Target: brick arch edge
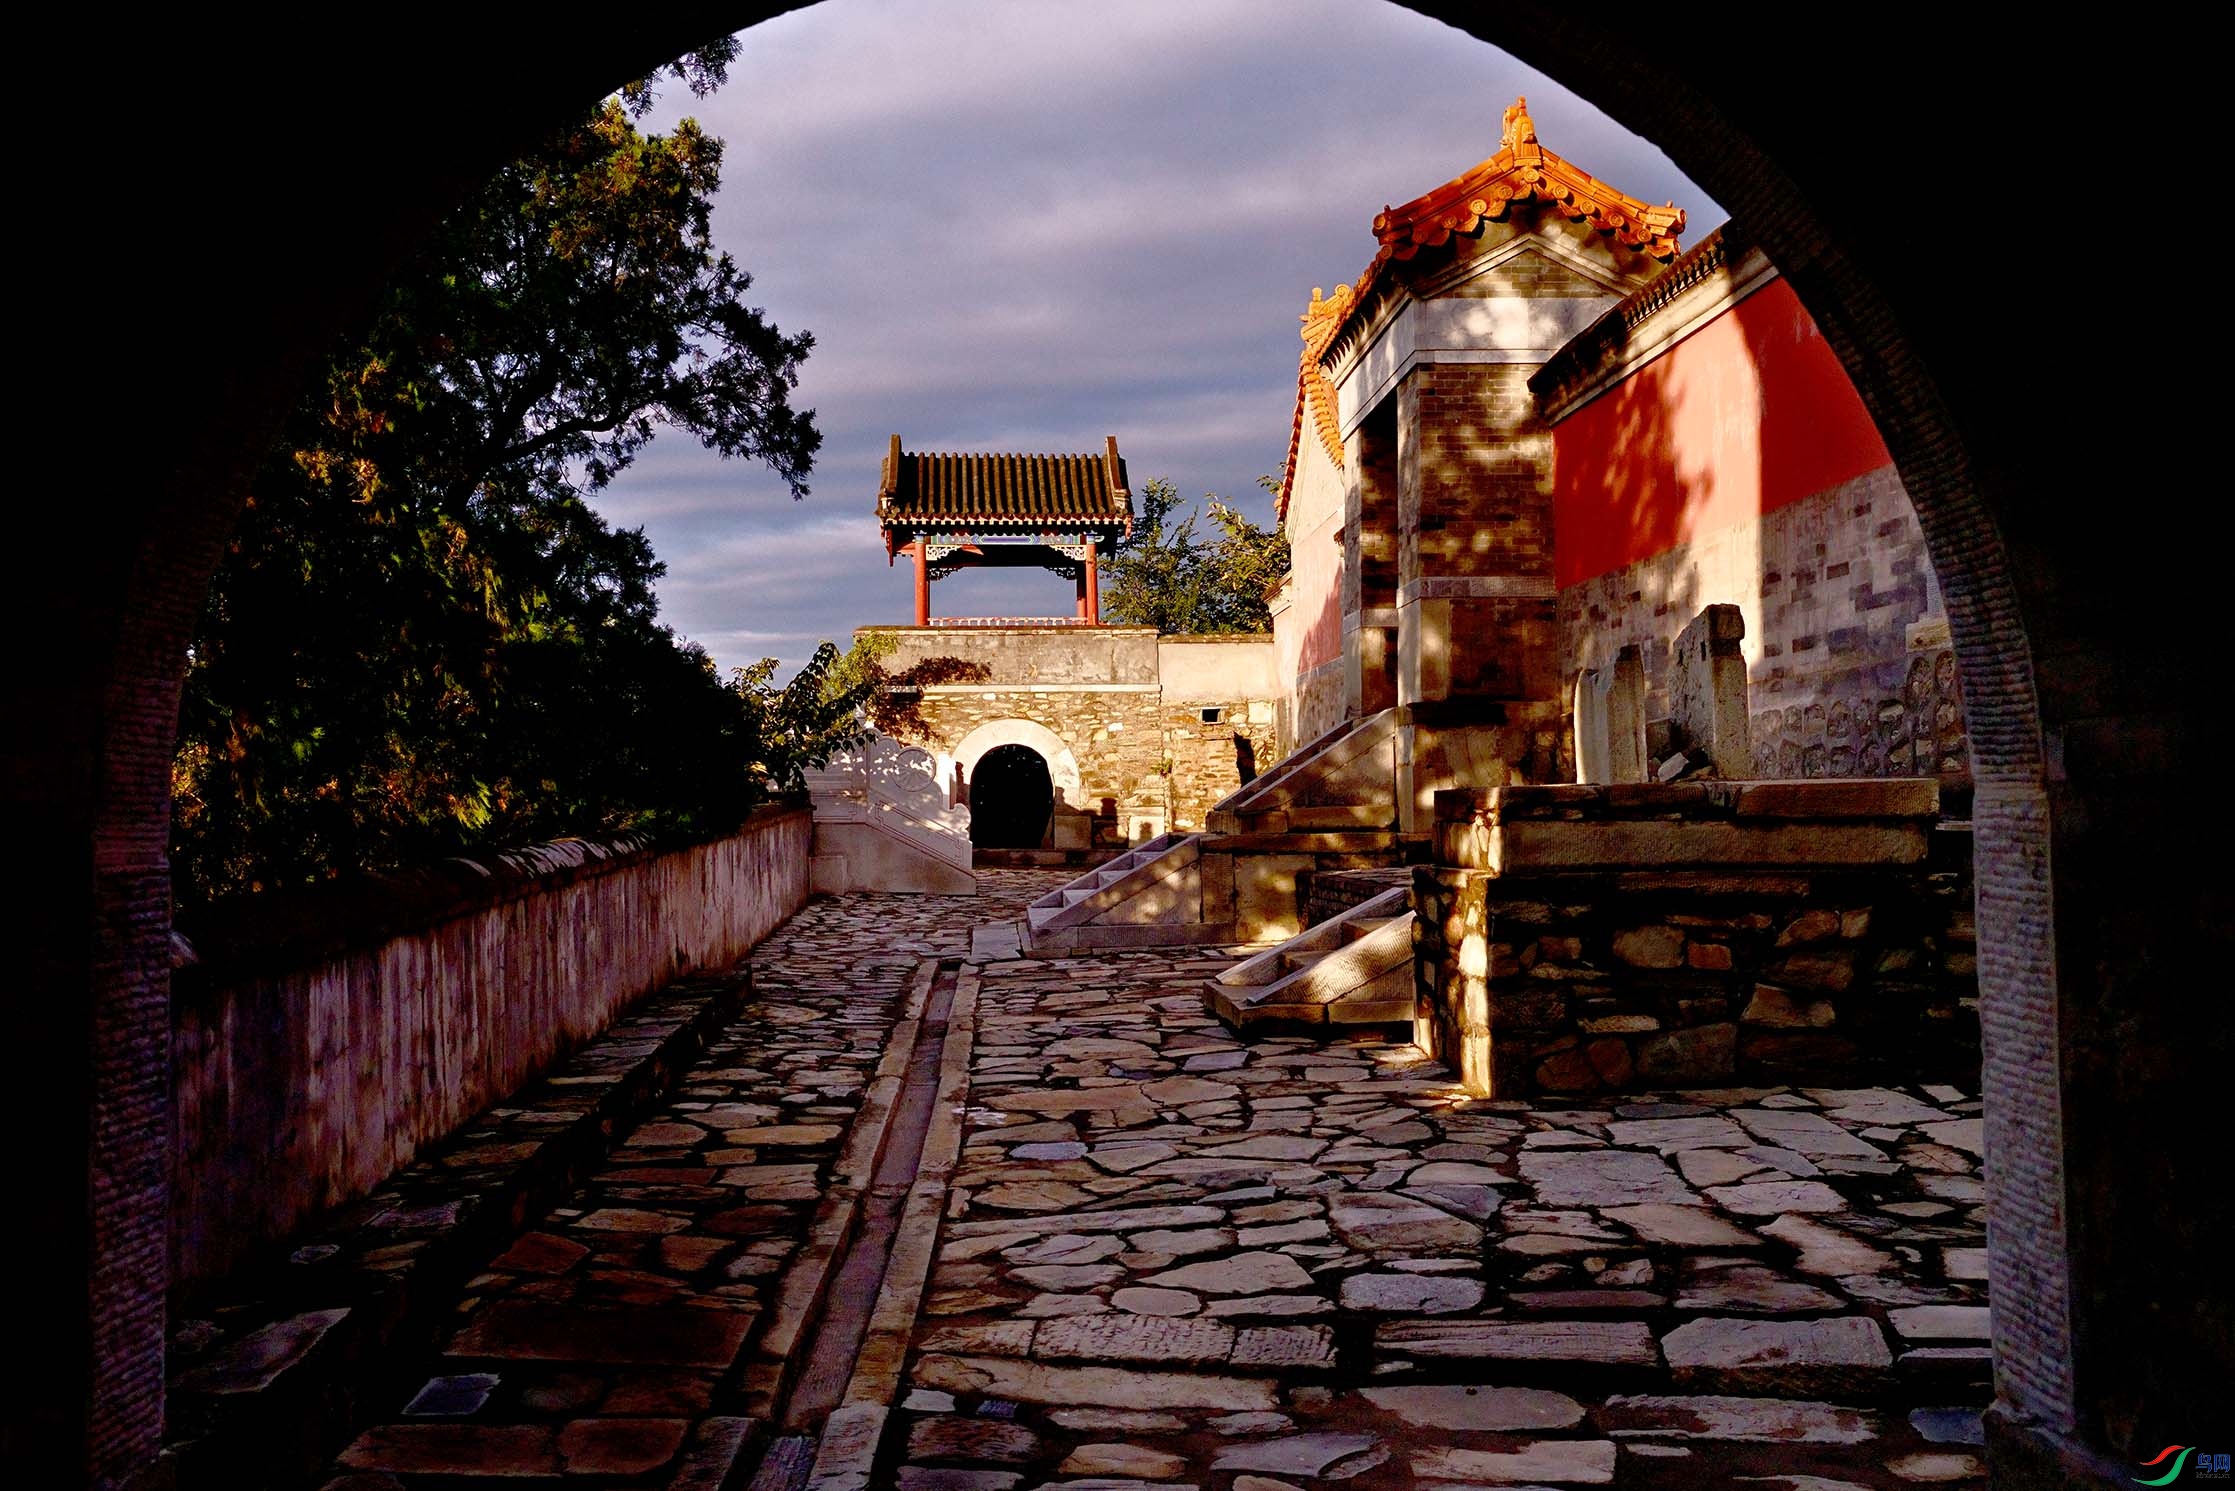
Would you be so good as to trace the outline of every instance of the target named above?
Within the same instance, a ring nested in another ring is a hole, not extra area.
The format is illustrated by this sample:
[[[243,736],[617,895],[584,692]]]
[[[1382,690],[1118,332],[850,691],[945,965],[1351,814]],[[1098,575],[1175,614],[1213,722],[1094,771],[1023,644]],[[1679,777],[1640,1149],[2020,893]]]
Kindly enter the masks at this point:
[[[940,780],[950,780],[954,769],[959,764],[968,780],[975,780],[976,765],[988,752],[1005,745],[1018,745],[1032,750],[1044,759],[1059,801],[1070,808],[1088,810],[1078,763],[1068,744],[1056,732],[1036,722],[1018,717],[988,721],[975,727],[948,751],[938,753]]]

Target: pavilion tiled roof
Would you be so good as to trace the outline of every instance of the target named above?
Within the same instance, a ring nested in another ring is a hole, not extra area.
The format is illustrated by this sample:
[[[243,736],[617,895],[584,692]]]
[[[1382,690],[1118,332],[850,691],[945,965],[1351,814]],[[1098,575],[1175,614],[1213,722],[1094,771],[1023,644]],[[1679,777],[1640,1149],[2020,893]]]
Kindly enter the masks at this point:
[[[895,433],[883,465],[877,513],[887,528],[923,525],[1020,528],[1057,524],[1130,527],[1132,513],[1125,465],[1111,436],[1102,452],[1078,454],[950,453],[906,452]]]
[[[1390,264],[1412,259],[1423,249],[1440,247],[1457,234],[1473,233],[1486,221],[1504,221],[1516,203],[1539,202],[1665,264],[1676,257],[1686,214],[1672,203],[1657,208],[1632,197],[1540,145],[1523,96],[1505,111],[1502,149],[1468,171],[1401,206],[1386,206],[1372,222],[1379,250],[1353,286],[1339,286],[1334,296],[1323,299],[1317,289],[1304,322],[1305,351],[1302,358],[1288,463],[1275,510],[1285,518],[1304,426],[1310,420],[1338,467],[1343,463],[1333,388],[1319,365],[1321,357],[1364,306]]]

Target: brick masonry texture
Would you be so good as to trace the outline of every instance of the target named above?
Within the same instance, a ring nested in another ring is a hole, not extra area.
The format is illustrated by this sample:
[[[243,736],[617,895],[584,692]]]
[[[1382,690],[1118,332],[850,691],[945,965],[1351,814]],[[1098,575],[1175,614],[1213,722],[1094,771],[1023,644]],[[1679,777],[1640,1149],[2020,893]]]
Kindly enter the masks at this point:
[[[1399,494],[1398,570],[1400,587],[1427,576],[1482,575],[1549,577],[1552,572],[1551,435],[1538,421],[1528,381],[1531,365],[1430,364],[1412,371],[1398,388]]]
[[[950,749],[981,724],[1018,718],[1042,725],[1061,738],[1075,757],[1083,800],[1072,806],[1096,813],[1106,798],[1120,815],[1140,810],[1163,810],[1166,788],[1159,767],[1164,758],[1160,697],[1155,692],[1033,692],[1029,688],[993,689],[987,691],[927,696],[920,712],[929,729],[916,743],[935,749]]]
[[[1919,876],[1907,870],[1762,875],[1594,874],[1502,880],[1481,872],[1419,869],[1414,894],[1421,917],[1419,977],[1445,1052],[1457,1050],[1459,1009],[1472,985],[1487,995],[1495,1096],[1503,1097],[1690,1084],[1895,1077],[1976,1080],[1979,1064],[1975,956],[1967,863]]]
[[[1041,692],[1019,689],[932,696],[920,710],[930,730],[916,742],[934,749],[949,749],[981,724],[1018,718],[1042,725],[1063,739],[1076,759],[1084,801],[1074,805],[1097,815],[1107,799],[1121,823],[1136,813],[1162,814],[1174,829],[1200,829],[1210,807],[1241,784],[1240,765],[1246,759],[1261,773],[1279,759],[1273,704],[1266,699],[1166,706],[1156,693]],[[1201,718],[1215,709],[1216,721]]]
[[[1754,774],[1773,778],[1932,775],[1968,779],[1971,755],[1945,607],[1913,507],[1891,467],[1882,469],[1728,531],[1719,532],[1558,592],[1560,646],[1569,672],[1609,662],[1623,645],[1638,645],[1646,666],[1648,717],[1668,715],[1670,646],[1680,629],[1708,604],[1737,603],[1746,616]]]
[[[1166,777],[1170,826],[1179,832],[1201,829],[1211,807],[1243,784],[1242,767],[1246,764],[1252,777],[1276,763],[1280,755],[1272,703],[1242,700],[1214,706],[1194,704],[1164,707],[1162,726],[1164,760],[1171,765]],[[1215,713],[1217,719],[1205,720],[1206,713]]]
[[[1300,924],[1306,927],[1314,926],[1395,887],[1411,887],[1412,871],[1408,868],[1397,867],[1384,869],[1305,871],[1298,874],[1298,895],[1301,906]]]

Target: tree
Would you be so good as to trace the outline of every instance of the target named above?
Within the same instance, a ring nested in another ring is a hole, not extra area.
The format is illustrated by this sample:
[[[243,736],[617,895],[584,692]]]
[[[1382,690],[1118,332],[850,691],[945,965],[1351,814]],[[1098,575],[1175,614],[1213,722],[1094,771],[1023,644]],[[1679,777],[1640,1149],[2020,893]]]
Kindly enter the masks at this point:
[[[1270,631],[1268,598],[1289,566],[1285,535],[1256,526],[1234,506],[1211,494],[1204,499],[1218,537],[1203,541],[1195,531],[1201,514],[1191,511],[1174,521],[1180,505],[1174,485],[1158,477],[1143,485],[1141,513],[1132,533],[1105,567],[1104,610],[1114,622],[1152,627],[1171,635]],[[1273,478],[1259,477],[1260,485],[1277,486]]]
[[[872,633],[858,637],[832,669],[828,686],[834,692],[850,692],[859,698],[870,726],[883,735],[920,742],[932,733],[921,711],[925,688],[944,684],[984,682],[993,672],[987,664],[946,655],[924,658],[896,671],[886,662],[897,647],[891,636]]]
[[[806,768],[821,766],[838,752],[861,743],[871,733],[863,714],[877,687],[873,680],[848,678],[839,666],[842,658],[834,644],[826,640],[786,685],[778,687],[773,681],[779,660],[766,657],[750,667],[735,670],[734,689],[747,706],[754,745],[754,765],[764,779],[781,790],[799,788]]]
[[[662,426],[687,430],[713,451],[763,461],[800,497],[821,439],[812,415],[789,402],[812,338],[782,333],[744,299],[751,281],[710,239],[722,144],[688,120],[662,136],[635,127],[653,95],[649,79],[605,101],[502,172],[451,216],[388,292],[369,326],[320,366],[258,473],[191,646],[174,780],[174,859],[183,900],[412,862],[481,845],[566,834],[709,832],[735,823],[754,798],[758,719],[702,653],[658,623],[652,585],[663,571],[640,530],[613,531],[584,500],[630,464]],[[668,69],[701,94],[719,82],[736,45],[725,38]]]

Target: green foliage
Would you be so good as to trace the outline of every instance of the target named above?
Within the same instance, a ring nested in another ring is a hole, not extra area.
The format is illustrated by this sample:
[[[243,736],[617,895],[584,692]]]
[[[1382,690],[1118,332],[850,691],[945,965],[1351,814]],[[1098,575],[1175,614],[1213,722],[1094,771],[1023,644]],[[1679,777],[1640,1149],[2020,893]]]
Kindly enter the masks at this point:
[[[1169,635],[1270,631],[1268,599],[1288,568],[1288,546],[1282,532],[1258,528],[1232,505],[1211,494],[1204,499],[1216,536],[1205,540],[1196,535],[1201,512],[1189,511],[1181,518],[1176,487],[1163,477],[1145,483],[1134,531],[1103,569],[1103,610],[1108,619],[1122,624],[1152,626]],[[1259,477],[1260,485],[1277,486],[1273,478]]]
[[[870,733],[862,713],[877,688],[872,680],[846,678],[840,667],[842,659],[834,644],[826,640],[788,683],[778,687],[773,681],[778,660],[766,657],[750,667],[735,669],[733,689],[746,706],[754,742],[754,767],[767,781],[781,789],[799,788],[805,768],[824,766],[834,754],[864,741]]]
[[[174,779],[174,861],[184,902],[564,834],[711,832],[735,824],[761,790],[752,769],[768,748],[746,692],[723,685],[707,657],[658,624],[652,586],[662,571],[640,530],[613,531],[584,500],[629,465],[662,425],[683,429],[720,454],[764,461],[800,496],[820,439],[811,414],[789,403],[810,337],[784,334],[742,300],[751,280],[710,242],[721,145],[687,120],[666,136],[640,134],[629,117],[650,103],[649,83],[607,101],[506,169],[450,217],[388,292],[368,327],[320,365],[259,472],[191,645]],[[671,70],[699,92],[717,83],[734,47],[713,46]]]
[[[889,635],[860,635],[831,672],[832,689],[858,689],[869,723],[881,734],[912,742],[925,739],[932,733],[921,711],[925,688],[949,683],[978,683],[991,677],[991,668],[981,663],[943,655],[923,659],[896,671],[886,664],[897,644]]]

